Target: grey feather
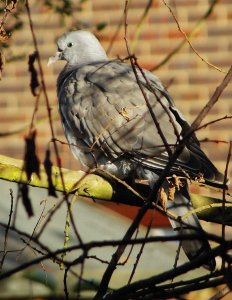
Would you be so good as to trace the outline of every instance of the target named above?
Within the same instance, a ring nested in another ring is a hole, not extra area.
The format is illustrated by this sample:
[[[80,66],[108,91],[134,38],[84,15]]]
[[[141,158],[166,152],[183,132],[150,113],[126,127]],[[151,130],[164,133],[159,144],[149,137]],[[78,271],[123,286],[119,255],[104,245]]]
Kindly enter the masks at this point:
[[[58,77],[57,90],[59,102],[59,109],[65,134],[75,157],[85,165],[91,168],[100,166],[120,177],[125,178],[135,174],[140,177],[149,179],[151,186],[168,162],[167,148],[155,125],[154,120],[149,110],[131,65],[122,62],[118,60],[109,61],[102,47],[98,41],[91,33],[81,31],[64,34],[58,41],[58,53],[50,60],[64,59],[68,62]],[[176,146],[189,129],[189,125],[175,106],[171,97],[156,76],[143,69],[145,78],[138,68],[136,71],[141,85],[152,108],[153,113],[168,144],[169,151],[173,152]],[[191,179],[202,175],[208,185],[222,186],[224,178],[202,151],[194,133],[188,140],[184,149],[172,168],[170,173],[183,176],[187,174]],[[195,240],[183,242],[182,246],[189,258],[195,257],[199,252],[210,252],[208,241]],[[169,205],[169,209],[179,216],[192,208],[188,198],[183,194],[177,192],[173,203]],[[180,233],[192,233],[195,227],[198,231],[203,232],[196,216],[192,215],[187,221],[191,228],[181,229],[177,222],[171,221],[173,227],[178,228]],[[212,267],[212,261],[208,264]]]

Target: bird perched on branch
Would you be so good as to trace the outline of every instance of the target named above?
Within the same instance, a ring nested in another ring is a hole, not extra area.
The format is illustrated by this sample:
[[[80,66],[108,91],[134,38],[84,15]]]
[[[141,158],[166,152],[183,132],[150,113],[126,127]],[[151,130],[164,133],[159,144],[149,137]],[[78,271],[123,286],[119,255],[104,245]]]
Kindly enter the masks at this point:
[[[166,166],[173,153],[181,142],[183,146],[180,154],[171,167],[167,177],[174,176],[187,177],[191,179],[200,178],[204,180],[205,184],[212,186],[223,187],[224,177],[204,154],[194,133],[185,137],[190,131],[190,127],[176,107],[171,97],[158,78],[147,70],[141,69],[138,65],[128,64],[119,60],[109,60],[105,51],[96,37],[88,31],[75,31],[66,33],[57,40],[58,50],[55,56],[50,58],[49,64],[59,60],[66,60],[66,65],[58,77],[57,88],[60,115],[65,134],[73,154],[84,165],[90,168],[100,167],[122,179],[133,177],[148,180],[151,187],[153,186]],[[192,213],[181,225],[180,217],[192,209],[189,197],[187,184],[176,189],[172,201],[167,201],[167,209],[179,218],[170,220],[173,227],[181,234],[188,234],[199,233],[202,238],[182,241],[182,247],[190,260],[203,253],[210,254],[210,247],[196,215]],[[209,268],[214,270],[215,260],[210,258],[205,264]],[[168,195],[169,184],[168,180],[162,184],[162,191]]]

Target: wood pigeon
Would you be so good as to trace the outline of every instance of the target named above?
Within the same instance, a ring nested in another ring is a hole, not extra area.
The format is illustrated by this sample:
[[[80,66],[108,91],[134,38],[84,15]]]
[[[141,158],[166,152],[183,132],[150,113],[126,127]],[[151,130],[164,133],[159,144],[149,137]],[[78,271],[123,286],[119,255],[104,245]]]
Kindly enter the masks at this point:
[[[100,167],[122,179],[135,178],[148,180],[151,187],[156,182],[169,160],[170,156],[174,151],[179,143],[191,128],[175,105],[171,97],[158,78],[150,72],[119,60],[110,60],[97,38],[92,33],[85,31],[74,31],[63,34],[58,40],[58,52],[48,60],[50,64],[58,60],[65,60],[67,63],[59,75],[57,83],[58,104],[64,131],[73,155],[84,165],[90,168]],[[190,260],[203,253],[207,253],[210,257],[210,246],[195,213],[191,214],[181,223],[179,218],[192,209],[186,182],[173,196],[173,201],[167,201],[167,210],[176,215],[178,219],[170,219],[171,225],[180,234],[199,234],[202,238],[185,240],[181,244],[186,254]],[[219,187],[223,187],[224,177],[202,151],[194,132],[187,140],[184,148],[172,167],[169,176],[179,176],[192,179],[201,178],[207,185]],[[215,259],[209,258],[204,265],[211,270],[215,268]],[[163,191],[168,193],[169,185],[167,181],[163,185]]]

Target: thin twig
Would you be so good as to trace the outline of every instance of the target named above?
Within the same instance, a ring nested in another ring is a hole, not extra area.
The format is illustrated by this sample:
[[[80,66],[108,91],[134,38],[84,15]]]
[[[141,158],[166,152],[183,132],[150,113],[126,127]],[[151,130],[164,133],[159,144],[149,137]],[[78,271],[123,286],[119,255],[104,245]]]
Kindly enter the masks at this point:
[[[232,74],[232,66],[229,71],[220,85],[216,90],[204,109],[201,112],[193,123],[190,129],[186,134],[182,141],[178,145],[175,151],[169,159],[167,164],[162,173],[157,181],[154,185],[152,190],[144,206],[140,209],[138,213],[122,240],[124,242],[129,241],[132,235],[149,207],[150,203],[155,199],[158,192],[159,188],[165,179],[171,168],[174,163],[181,153],[188,139],[200,124],[205,117],[209,111],[218,100],[222,92],[230,81]],[[125,245],[124,247],[118,247],[117,251],[113,255],[110,263],[105,271],[100,284],[98,292],[95,296],[94,300],[102,299],[106,292],[109,282],[114,271],[116,267],[117,263],[125,249]],[[126,0],[125,5],[125,31],[126,33],[127,21],[126,17],[127,11],[127,7],[128,3]],[[126,34],[125,36],[125,42],[126,40]]]
[[[131,51],[133,52],[135,48],[136,44],[138,40],[138,37],[141,31],[143,23],[147,16],[153,3],[153,0],[148,0],[147,4],[146,5],[142,15],[136,25],[136,27],[132,43],[131,47]]]
[[[136,282],[131,283],[130,285],[126,285],[122,287],[108,295],[105,296],[105,299],[109,300],[118,299],[125,299],[122,297],[131,293],[148,288],[154,287],[154,293],[156,290],[158,285],[164,282],[180,275],[185,274],[189,271],[194,269],[202,264],[208,257],[208,253],[205,253],[197,258],[173,269],[167,271],[151,277],[146,279],[140,280]],[[224,252],[222,245],[212,249],[212,253],[215,257],[219,249]],[[193,289],[192,285],[191,288],[185,286],[185,292],[188,292]],[[221,284],[225,282],[225,278],[222,276],[220,283]],[[204,284],[201,288],[205,288],[206,283]],[[217,272],[217,276],[221,275]],[[197,284],[195,288],[200,289],[197,286]],[[172,285],[170,283],[170,288]],[[210,275],[213,277],[213,274]],[[197,277],[196,280],[197,282]],[[166,288],[167,290],[167,285]]]
[[[41,93],[41,89],[39,86],[39,90],[37,96],[36,94],[36,99],[33,112],[32,115],[31,121],[29,129],[29,134],[33,131],[35,123],[36,114],[37,114],[39,108],[39,104]]]
[[[123,24],[124,18],[123,14],[122,17],[119,23],[118,24],[118,25],[115,32],[112,37],[110,41],[109,45],[106,51],[106,52],[108,56],[113,46],[116,41],[118,35]]]
[[[81,264],[81,265],[80,269],[81,268],[78,282],[77,289],[77,300],[80,300],[81,298],[81,285],[83,277],[84,271],[84,269],[85,259],[83,259],[80,264]],[[84,252],[85,257],[86,259],[87,253]]]
[[[222,226],[221,231],[223,240],[225,240],[225,236],[226,234],[225,229],[226,231],[226,226],[224,220],[225,211],[226,207],[226,188],[224,188],[222,194]],[[226,187],[227,182],[227,178],[228,174],[229,166],[231,156],[232,144],[232,140],[229,145],[228,153],[226,163],[224,174],[224,186]],[[226,267],[226,261],[224,255],[222,257],[222,269],[225,269]]]
[[[213,0],[210,5],[206,12],[196,23],[193,28],[191,32],[187,35],[188,39],[190,39],[204,22],[207,20],[212,13],[214,8],[219,1],[220,0]],[[154,71],[158,69],[167,63],[174,55],[180,51],[180,50],[185,44],[187,40],[184,37],[183,39],[168,55],[157,65],[152,68],[151,71]]]
[[[175,269],[177,267],[180,256],[180,253],[182,245],[182,241],[179,241],[178,246],[176,252],[175,260],[174,263],[173,268]],[[180,223],[180,227],[183,227],[183,225],[184,224]],[[171,280],[172,283],[174,280],[174,276]]]
[[[229,144],[229,142],[225,140],[218,140],[205,138],[198,141],[201,143],[214,143],[219,144],[220,143],[225,144]]]
[[[75,265],[82,264],[86,258],[88,254],[88,252],[86,248],[85,248],[82,255],[81,255],[76,259],[72,262],[70,263],[66,263],[66,266],[64,274],[64,280],[63,278],[64,284],[64,289],[66,300],[69,300],[69,294],[67,280],[68,276],[68,272],[69,272],[71,267]]]
[[[194,131],[199,127],[202,121],[206,116],[218,100],[220,97],[222,93],[232,79],[232,66],[231,66],[220,85],[216,88],[214,93],[213,94],[210,99],[191,125],[191,130]]]
[[[127,29],[128,25],[127,23],[128,3],[126,0],[125,11],[125,42],[129,58],[134,74],[136,78],[137,83],[142,93],[144,99],[146,103],[148,109],[155,125],[159,135],[161,138],[164,145],[165,149],[169,155],[170,157],[172,153],[170,148],[158,121],[151,105],[149,101],[142,85],[139,79],[139,77],[135,66],[138,66],[136,57],[132,55],[129,46],[127,36]],[[154,91],[154,94],[157,100],[158,97]],[[140,67],[139,71],[143,74],[142,70]]]
[[[3,250],[3,254],[2,258],[0,262],[0,272],[1,272],[4,262],[5,259],[8,251],[7,250],[8,246],[8,242],[7,242],[9,230],[11,222],[13,211],[13,201],[14,203],[13,191],[14,190],[10,189],[10,193],[11,203],[9,215],[8,222],[5,230],[4,243]]]
[[[220,202],[222,203],[214,203],[202,206],[195,209],[192,209],[190,210],[180,218],[183,220],[184,222],[184,220],[189,218],[189,216],[203,211],[206,210],[213,208],[222,208],[224,204],[224,207],[232,207],[232,203],[226,203]]]
[[[53,258],[60,261],[58,255],[62,254],[64,251],[69,252],[76,250],[83,250],[87,251],[86,253],[92,249],[102,247],[115,247],[120,245],[142,244],[146,239],[146,243],[165,242],[171,241],[200,239],[204,238],[198,234],[194,234],[190,235],[172,236],[160,236],[144,238],[138,238],[135,240],[129,239],[131,240],[121,240],[98,241],[94,241],[87,243],[83,245],[77,245],[71,246],[64,250],[63,248],[52,252],[40,242],[35,240],[35,242],[40,244],[41,247],[47,251],[47,254],[25,263],[4,273],[0,275],[0,280],[8,277],[29,267],[37,264],[44,260]],[[212,255],[217,256],[226,250],[232,249],[232,241],[230,240],[224,242],[224,248],[220,244],[223,242],[222,238],[216,235],[211,234],[207,234],[208,239],[216,242],[220,245],[214,249],[212,249]],[[185,271],[192,270],[193,266],[196,267],[204,261],[208,253],[204,254],[206,255],[202,255],[199,262],[196,258],[194,261],[184,264],[185,268]],[[66,264],[71,266],[78,263],[78,260],[73,261]],[[14,230],[17,232],[21,232],[10,227],[10,230]],[[22,232],[20,233],[26,236],[31,236]],[[0,223],[0,225],[6,227],[4,224]]]
[[[227,286],[225,287],[214,295],[215,296],[213,296],[208,300],[218,300],[222,299],[231,292],[230,288]]]
[[[165,5],[169,10],[173,17],[177,25],[179,30],[183,35],[186,40],[193,51],[199,58],[209,66],[217,70],[218,71],[225,73],[226,72],[211,63],[201,56],[198,51],[194,48],[190,41],[190,40],[187,34],[182,30],[180,25],[174,13],[171,8],[166,2],[165,0],[162,0]]]
[[[37,53],[37,57],[41,82],[42,91],[43,91],[45,99],[47,110],[49,121],[50,128],[52,139],[52,141],[54,148],[57,164],[58,167],[62,185],[64,189],[64,197],[63,199],[66,203],[68,207],[68,200],[67,195],[65,191],[65,184],[63,175],[62,170],[61,159],[59,155],[59,152],[55,137],[55,133],[52,118],[51,109],[47,92],[42,65],[36,37],[35,35],[34,28],[31,16],[30,8],[28,0],[26,0],[25,5],[27,12],[28,18],[34,46]],[[72,217],[70,217],[74,229],[76,227]],[[82,242],[80,239],[80,234],[76,237],[78,238],[80,242]],[[77,229],[74,231],[77,232]]]
[[[143,252],[143,250],[146,244],[146,239],[148,236],[149,232],[150,232],[153,219],[154,215],[154,211],[153,209],[153,213],[150,221],[146,231],[144,243],[143,242],[140,248],[139,253],[137,255],[136,260],[134,264],[133,268],[128,281],[128,284],[130,284],[132,280],[138,265],[140,259]]]
[[[199,131],[200,129],[205,128],[210,125],[220,122],[225,120],[232,119],[232,116],[231,115],[227,116],[226,114],[226,116],[218,118],[219,119],[215,119],[204,124],[198,127],[195,131]]]

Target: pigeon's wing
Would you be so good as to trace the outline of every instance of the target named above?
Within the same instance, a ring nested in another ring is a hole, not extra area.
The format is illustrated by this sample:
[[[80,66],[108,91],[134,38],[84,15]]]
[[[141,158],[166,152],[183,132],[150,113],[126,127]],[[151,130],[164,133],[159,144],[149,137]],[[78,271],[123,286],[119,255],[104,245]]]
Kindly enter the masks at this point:
[[[220,173],[217,169],[200,148],[200,144],[194,132],[188,138],[186,142],[186,146],[181,154],[172,168],[172,171],[176,174],[185,173],[185,175],[189,175],[190,178],[195,178],[202,177],[208,185],[224,187],[224,175]],[[190,126],[184,118],[180,112],[175,106],[174,102],[168,92],[161,86],[157,86],[156,77],[151,73],[147,71],[144,71],[145,77],[149,80],[153,93],[156,88],[159,90],[163,97],[167,99],[169,104],[168,109],[166,108],[170,115],[170,120],[173,126],[179,125],[181,128],[179,139],[185,138],[191,130]],[[150,160],[149,157],[144,163],[152,166],[154,162],[156,164],[159,162],[165,166],[168,158],[166,153],[161,153],[161,155]],[[151,100],[155,98],[151,98]]]
[[[117,62],[110,62],[101,64],[86,65],[70,72],[61,73],[58,82],[58,89],[59,107],[65,132],[70,143],[81,145],[82,149],[85,153],[91,153],[93,157],[104,156],[111,160],[117,159],[118,157],[125,156],[135,157],[139,159],[151,158],[165,151],[164,143],[157,131],[154,122],[148,109],[142,93],[137,83],[133,72],[130,65]],[[165,138],[172,148],[176,144],[177,136],[181,133],[181,128],[177,123],[176,135],[169,119],[161,104],[157,101],[153,101],[152,105],[152,109],[155,113],[157,119],[161,125],[161,129]],[[158,96],[162,99],[163,103],[168,107],[168,100],[157,90]],[[145,86],[146,94],[149,99],[155,97]],[[75,152],[75,147],[73,147],[73,152]],[[77,146],[76,151],[80,151]]]
[[[141,165],[155,172],[161,171],[165,166],[168,160],[168,151],[173,150],[189,126],[175,107],[172,100],[157,78],[149,72],[137,70],[140,84],[139,86],[134,72],[130,65],[115,61],[84,66],[65,74],[61,74],[58,83],[59,106],[66,135],[70,143],[79,146],[71,148],[78,158],[84,153],[91,164],[102,156],[111,161],[123,156],[127,157]],[[200,173],[208,180],[213,182],[217,180],[218,171],[202,152],[196,138],[192,136],[171,171],[178,173],[186,172],[191,177],[197,177]]]

